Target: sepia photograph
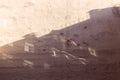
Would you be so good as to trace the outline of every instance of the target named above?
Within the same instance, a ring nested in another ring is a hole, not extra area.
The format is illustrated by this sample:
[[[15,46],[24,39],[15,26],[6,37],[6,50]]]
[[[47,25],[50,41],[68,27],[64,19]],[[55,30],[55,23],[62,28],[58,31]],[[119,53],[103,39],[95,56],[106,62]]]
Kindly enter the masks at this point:
[[[120,80],[120,40],[120,0],[0,0],[0,80]]]

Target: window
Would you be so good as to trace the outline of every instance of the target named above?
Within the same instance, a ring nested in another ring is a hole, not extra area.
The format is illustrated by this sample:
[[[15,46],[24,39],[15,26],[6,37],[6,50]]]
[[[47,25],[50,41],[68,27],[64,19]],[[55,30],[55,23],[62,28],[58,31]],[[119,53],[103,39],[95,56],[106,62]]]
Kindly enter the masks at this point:
[[[34,45],[31,43],[26,42],[24,47],[24,51],[34,53]]]

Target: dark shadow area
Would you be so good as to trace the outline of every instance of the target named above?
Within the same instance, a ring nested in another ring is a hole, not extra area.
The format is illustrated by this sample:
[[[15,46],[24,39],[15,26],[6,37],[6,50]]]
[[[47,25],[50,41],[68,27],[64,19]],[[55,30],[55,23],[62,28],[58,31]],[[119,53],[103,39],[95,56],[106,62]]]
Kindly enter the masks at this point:
[[[120,43],[119,45],[120,37],[120,14],[119,7],[113,7],[109,8],[92,10],[89,13],[91,18],[87,20],[76,24],[72,25],[60,30],[54,30],[50,32],[50,33],[40,37],[35,37],[37,36],[33,33],[28,34],[24,36],[23,35],[24,39],[5,45],[0,48],[0,75],[1,73],[0,79],[8,80],[4,75],[5,74],[9,74],[9,80],[17,80],[15,79],[20,78],[20,80],[38,80],[36,79],[45,80],[89,80],[119,80],[120,78],[119,76],[120,72],[119,65],[120,67]]]

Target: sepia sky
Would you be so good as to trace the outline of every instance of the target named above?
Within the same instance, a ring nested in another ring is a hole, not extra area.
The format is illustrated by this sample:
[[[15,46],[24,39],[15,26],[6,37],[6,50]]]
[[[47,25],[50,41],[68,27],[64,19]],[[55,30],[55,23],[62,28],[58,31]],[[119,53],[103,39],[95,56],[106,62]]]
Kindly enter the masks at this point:
[[[32,32],[35,32],[39,37],[48,33],[52,30],[58,30],[70,25],[89,19],[89,11],[95,9],[100,9],[108,7],[113,6],[117,3],[120,2],[120,0],[0,0],[0,45],[3,45],[20,39],[26,34],[28,34]]]

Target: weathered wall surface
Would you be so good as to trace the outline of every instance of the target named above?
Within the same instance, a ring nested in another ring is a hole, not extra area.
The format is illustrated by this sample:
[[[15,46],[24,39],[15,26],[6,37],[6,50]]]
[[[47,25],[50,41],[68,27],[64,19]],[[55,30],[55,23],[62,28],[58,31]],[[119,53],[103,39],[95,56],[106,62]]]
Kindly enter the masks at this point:
[[[55,57],[55,52],[59,51],[63,50],[67,52],[76,56],[80,56],[92,62],[96,60],[95,56],[96,56],[100,59],[99,60],[106,63],[107,62],[111,62],[118,61],[119,59],[119,55],[120,43],[119,45],[120,37],[120,14],[115,8],[113,8],[114,5],[120,1],[118,0],[86,0],[62,0],[64,1],[58,0],[1,0],[0,3],[0,44],[2,47],[0,47],[0,53],[4,53],[5,55],[2,54],[4,60],[4,56],[7,59],[11,58],[12,54],[14,54],[14,58],[23,58],[27,59],[28,57],[34,59],[32,58],[37,58],[38,54],[32,55],[34,54],[25,54],[28,53],[40,53],[44,52],[46,53],[53,52]],[[11,53],[11,57],[7,56],[7,52],[8,53]],[[31,33],[36,33],[37,37],[33,34]],[[7,44],[9,45],[2,46],[2,45]],[[54,51],[54,49],[59,49],[56,51]],[[22,53],[20,54],[15,54],[16,53]],[[20,57],[23,56],[25,57]],[[115,9],[115,13],[114,10]]]
[[[36,32],[37,35],[40,36],[44,35],[50,32],[52,31],[50,30],[56,30],[63,29],[68,26],[77,23],[79,23],[86,20],[90,18],[89,13],[90,10],[97,9],[101,9],[110,7],[120,1],[118,0],[97,0],[99,1],[93,0],[62,0],[64,1],[58,0],[1,0],[0,3],[0,45],[3,45],[20,39],[26,34],[28,34],[32,32]],[[92,27],[95,32],[87,30],[92,34],[93,34],[99,31],[98,30],[99,26],[106,25],[107,25],[106,22],[100,23],[98,22],[104,20],[103,18],[99,19],[99,21],[94,20],[91,22],[94,27]],[[107,29],[107,27],[102,26],[99,30]],[[83,37],[87,35],[88,34],[81,34]],[[104,13],[106,14],[105,18],[106,17],[108,13]],[[96,15],[96,17],[100,16],[101,15]],[[77,30],[75,29],[73,32],[74,32]],[[96,30],[98,31],[95,31]]]

